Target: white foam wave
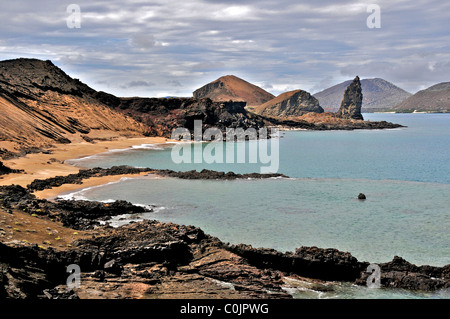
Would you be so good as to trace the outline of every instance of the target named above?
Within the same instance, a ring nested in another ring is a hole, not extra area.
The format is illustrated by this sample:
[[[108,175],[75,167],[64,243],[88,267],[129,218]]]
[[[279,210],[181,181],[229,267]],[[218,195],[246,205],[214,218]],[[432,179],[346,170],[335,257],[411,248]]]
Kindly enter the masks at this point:
[[[136,145],[132,146],[132,149],[140,149],[157,150],[164,150],[165,148],[160,145],[162,144],[143,144],[139,145]]]
[[[57,195],[56,199],[67,200],[90,200],[84,195],[88,192],[93,189],[104,187],[108,185],[116,184],[130,179],[133,179],[133,177],[123,177],[119,179],[119,180],[100,185],[92,186],[80,189],[69,193]],[[113,202],[116,200],[110,199],[108,199],[100,202],[110,203],[108,202]]]

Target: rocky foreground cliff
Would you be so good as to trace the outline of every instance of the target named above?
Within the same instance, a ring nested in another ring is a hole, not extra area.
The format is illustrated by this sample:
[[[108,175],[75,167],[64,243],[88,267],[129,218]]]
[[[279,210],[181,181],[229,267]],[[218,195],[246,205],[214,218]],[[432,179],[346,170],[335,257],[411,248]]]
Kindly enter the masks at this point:
[[[53,179],[29,184],[28,189],[18,186],[0,186],[0,298],[118,298],[274,298],[278,299],[291,298],[292,282],[297,282],[299,288],[322,289],[333,290],[329,283],[339,281],[365,285],[370,274],[367,270],[369,262],[360,262],[348,252],[314,247],[301,247],[294,252],[283,253],[272,249],[256,248],[244,244],[234,245],[227,244],[195,227],[178,225],[150,220],[132,223],[116,228],[104,224],[110,217],[125,214],[150,213],[152,208],[136,206],[124,201],[104,203],[68,200],[55,202],[36,198],[30,191],[37,188],[51,186],[63,182],[74,181],[94,175],[115,174],[124,174],[137,169],[128,167],[117,167],[110,169],[97,169],[81,171],[68,179],[57,182]],[[450,288],[450,267],[416,266],[399,257],[395,257],[391,262],[381,264],[381,287],[407,289],[417,291],[436,291],[440,289]],[[79,266],[81,271],[81,285],[73,290],[67,289],[67,267],[72,264]],[[230,178],[219,172],[206,171],[194,173],[193,178]],[[191,172],[168,172],[174,176],[190,178]]]

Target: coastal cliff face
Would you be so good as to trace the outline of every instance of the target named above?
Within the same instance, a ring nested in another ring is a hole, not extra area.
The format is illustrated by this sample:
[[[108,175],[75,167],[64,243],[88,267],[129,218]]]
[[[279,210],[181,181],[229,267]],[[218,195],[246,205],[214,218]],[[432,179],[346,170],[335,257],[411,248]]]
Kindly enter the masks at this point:
[[[296,90],[281,94],[272,100],[254,109],[255,113],[265,116],[276,117],[291,117],[300,116],[310,112],[319,113],[324,113],[323,108],[319,104],[318,100],[309,93],[302,90]]]
[[[35,59],[17,59],[0,62],[0,128],[0,156],[17,153],[22,154],[57,143],[70,143],[76,141],[82,141],[86,138],[114,138],[120,136],[137,136],[142,134],[143,126],[130,118],[112,110],[94,98],[95,91],[78,80],[70,77],[50,61],[43,61]]]
[[[205,98],[210,98],[211,100],[220,102],[232,100],[233,101],[245,101],[249,107],[252,107],[260,105],[274,98],[273,95],[259,87],[232,75],[227,75],[207,84],[193,92],[193,97],[198,99]]]
[[[337,113],[339,117],[358,120],[363,120],[363,116],[361,114],[362,101],[363,99],[362,90],[360,80],[358,76],[356,76],[352,83],[347,87],[344,93],[344,96],[342,100],[341,105]]]

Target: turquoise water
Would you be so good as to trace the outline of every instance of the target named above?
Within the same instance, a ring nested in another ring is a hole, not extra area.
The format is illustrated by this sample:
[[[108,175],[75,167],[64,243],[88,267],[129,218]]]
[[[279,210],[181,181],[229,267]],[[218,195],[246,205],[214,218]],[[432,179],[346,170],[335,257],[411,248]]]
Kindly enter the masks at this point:
[[[450,263],[450,114],[365,114],[365,118],[371,120],[385,120],[409,126],[401,129],[368,131],[290,131],[281,133],[279,150],[280,158],[278,171],[291,177],[286,179],[222,181],[163,179],[150,177],[135,179],[125,179],[120,182],[84,190],[71,195],[92,200],[125,199],[137,204],[155,205],[155,212],[137,218],[150,218],[197,226],[226,242],[251,244],[256,247],[269,247],[284,251],[292,251],[301,246],[331,247],[350,252],[358,259],[375,263],[390,261],[396,255],[418,265],[425,264],[441,266]],[[168,168],[176,170],[207,169],[241,172],[258,172],[261,164],[174,164],[171,159],[171,148],[149,145],[127,151],[113,152],[74,161],[78,165],[89,167],[99,166],[106,167],[125,164],[143,167]],[[296,297],[390,297],[397,298],[450,297],[448,293],[443,294],[420,295],[396,291],[379,290],[375,293],[344,285],[330,296],[316,296],[315,292],[301,293]],[[368,200],[362,201],[355,199],[360,192],[366,194]],[[245,142],[247,146],[255,142]]]
[[[385,130],[325,131],[296,131],[280,132],[279,147],[280,162],[278,171],[291,177],[332,178],[361,178],[377,180],[383,179],[428,182],[450,184],[450,114],[364,114],[365,118],[371,120],[386,120],[409,126],[404,128]],[[145,145],[128,151],[113,151],[75,161],[77,165],[88,167],[108,167],[125,164],[140,167],[167,168],[179,171],[184,171],[193,169],[200,170],[204,168],[241,173],[259,172],[261,166],[266,166],[260,163],[252,164],[247,163],[181,164],[174,163],[171,158],[171,149],[153,145]],[[247,142],[246,154],[248,154],[248,146],[258,142]],[[194,154],[194,145],[191,150]]]

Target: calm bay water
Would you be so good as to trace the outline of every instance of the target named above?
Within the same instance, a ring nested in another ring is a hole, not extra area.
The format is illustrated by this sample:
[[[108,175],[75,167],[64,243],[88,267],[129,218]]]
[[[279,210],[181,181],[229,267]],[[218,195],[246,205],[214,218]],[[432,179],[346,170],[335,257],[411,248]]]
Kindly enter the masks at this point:
[[[256,247],[269,247],[284,251],[292,251],[301,246],[331,247],[350,252],[358,259],[375,263],[386,262],[398,255],[415,264],[444,265],[450,263],[450,114],[365,114],[365,119],[389,121],[409,126],[402,129],[366,131],[290,131],[281,133],[279,172],[292,177],[285,179],[222,181],[164,179],[151,177],[132,179],[79,191],[69,195],[94,200],[124,199],[137,204],[155,205],[155,212],[137,218],[149,218],[197,226],[226,242],[251,244]],[[145,145],[128,151],[112,152],[73,161],[77,165],[85,167],[124,165],[158,168],[168,168],[181,171],[206,168],[223,171],[246,172],[259,172],[260,164],[174,164],[171,159],[171,149],[152,145]],[[395,291],[379,291],[367,294],[358,288],[344,286],[341,292],[326,297],[425,297],[421,295]],[[355,199],[360,192],[365,193],[368,200],[362,201]],[[449,294],[438,295],[432,294],[427,297],[449,297]],[[299,294],[296,297],[321,297],[320,296]]]

